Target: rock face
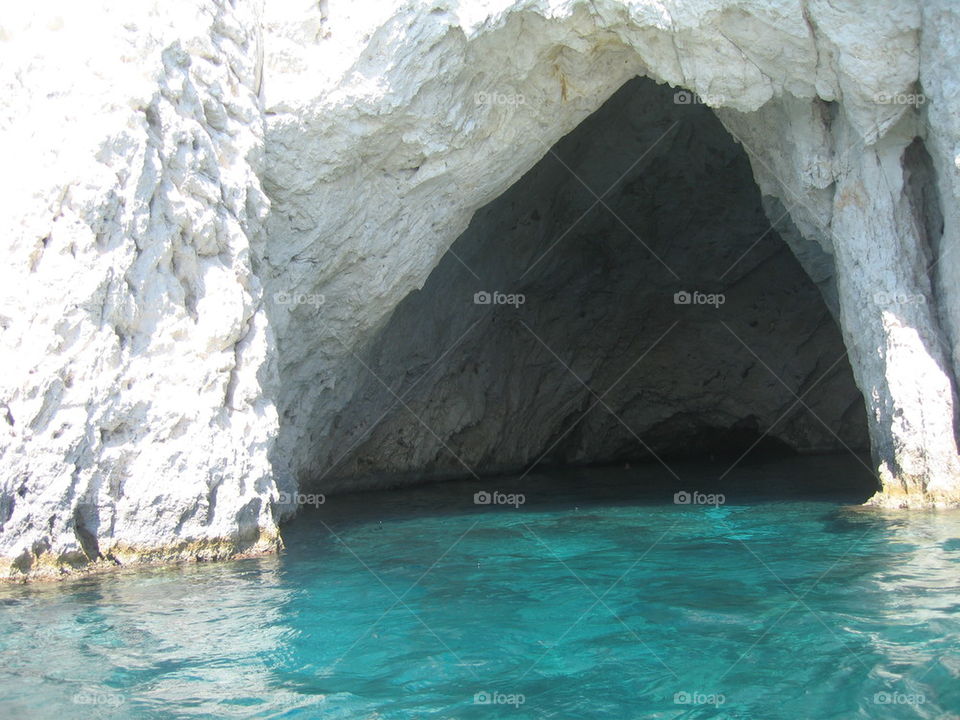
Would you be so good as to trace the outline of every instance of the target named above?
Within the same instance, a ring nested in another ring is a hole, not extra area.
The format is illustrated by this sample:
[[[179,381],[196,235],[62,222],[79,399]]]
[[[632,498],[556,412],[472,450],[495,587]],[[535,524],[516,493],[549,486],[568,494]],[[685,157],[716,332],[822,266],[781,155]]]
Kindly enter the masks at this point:
[[[705,453],[728,456],[728,467],[747,450],[774,444],[806,452],[867,448],[865,414],[837,327],[819,291],[767,220],[745,154],[706,107],[682,103],[671,88],[632,79],[507,191],[480,211],[420,289],[401,302],[369,351],[356,359],[365,369],[362,382],[315,453],[321,474],[308,483],[321,491],[455,474],[518,471],[532,463],[596,463]],[[602,206],[584,186],[603,194]]]
[[[157,12],[118,2],[93,25],[88,7],[66,3],[43,19],[4,17],[2,87],[8,98],[1,123],[5,159],[3,225],[7,229],[2,288],[2,437],[3,473],[0,548],[5,576],[56,574],[69,567],[143,560],[225,556],[274,548],[279,538],[268,501],[274,485],[266,451],[276,434],[274,346],[262,304],[262,287],[253,266],[268,203],[257,176],[263,156],[262,112],[258,98],[257,17],[250,8],[176,1]]]
[[[353,487],[383,473],[460,473],[446,445],[473,470],[519,466],[545,451],[555,461],[589,461],[677,451],[678,439],[771,437],[803,451],[862,445],[864,429],[831,317],[835,316],[865,408],[865,429],[883,489],[874,501],[895,506],[960,503],[955,387],[960,365],[960,124],[960,13],[949,0],[885,0],[864,14],[859,3],[812,0],[578,1],[493,0],[477,4],[328,3],[180,0],[154,5],[101,1],[102,12],[64,2],[5,14],[0,27],[0,82],[8,100],[1,113],[6,280],[0,288],[2,379],[0,549],[5,577],[44,576],[92,565],[263,552],[278,546],[277,522],[295,509],[285,494],[302,487]],[[599,407],[574,428],[577,412],[594,399],[563,363],[599,396],[676,320],[677,324],[607,401],[623,423]],[[476,290],[525,293],[523,307],[495,307],[474,326]],[[723,307],[673,305],[674,291],[725,292]],[[397,415],[384,412],[399,397],[428,369]],[[797,393],[808,406],[778,420]],[[602,199],[567,236],[562,233],[596,199]],[[689,350],[694,345],[721,357],[710,362]],[[549,151],[603,105],[589,124]]]

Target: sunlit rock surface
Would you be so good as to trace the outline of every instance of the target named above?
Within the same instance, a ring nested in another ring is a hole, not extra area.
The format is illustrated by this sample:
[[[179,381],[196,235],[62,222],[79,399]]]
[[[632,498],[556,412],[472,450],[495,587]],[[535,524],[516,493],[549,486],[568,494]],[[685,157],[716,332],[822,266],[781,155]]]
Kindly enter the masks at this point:
[[[78,3],[47,3],[42,18],[12,7],[3,17],[0,78],[5,98],[2,113],[4,263],[0,282],[3,486],[0,545],[6,575],[56,574],[65,566],[234,555],[275,548],[278,536],[269,501],[275,487],[266,452],[276,434],[274,348],[253,263],[268,203],[258,179],[263,153],[262,109],[256,93],[259,83],[257,13],[248,5],[178,2],[148,8],[118,1],[97,10]]]
[[[400,302],[423,285],[478,210],[505,192],[557,142],[636,76],[698,94],[746,154],[769,221],[777,227],[750,256],[804,269],[840,329],[866,409],[866,428],[883,491],[875,502],[894,505],[951,504],[959,500],[954,385],[960,363],[960,280],[955,249],[960,242],[960,130],[957,119],[960,15],[949,0],[877,2],[865,13],[856,2],[773,1],[381,3],[232,2],[205,0],[136,4],[102,2],[8,9],[0,22],[0,142],[5,160],[0,214],[6,231],[0,300],[3,459],[0,546],[5,576],[41,576],[94,564],[232,555],[277,547],[277,522],[295,509],[284,494],[318,482],[361,425],[344,426],[370,378],[367,367]],[[837,441],[805,420],[809,428],[780,429],[781,439],[812,448]],[[435,446],[390,457],[396,467],[443,466]],[[775,416],[773,395],[755,414],[761,433]],[[614,436],[595,456],[631,454]],[[855,442],[858,423],[845,419],[833,432]],[[812,354],[793,367],[800,373],[817,362]],[[850,388],[828,404],[836,416]],[[786,365],[773,367],[799,393]],[[723,413],[747,412],[731,398]],[[548,247],[555,235],[524,239]],[[578,370],[599,373],[599,357]],[[797,262],[776,249],[787,243]]]

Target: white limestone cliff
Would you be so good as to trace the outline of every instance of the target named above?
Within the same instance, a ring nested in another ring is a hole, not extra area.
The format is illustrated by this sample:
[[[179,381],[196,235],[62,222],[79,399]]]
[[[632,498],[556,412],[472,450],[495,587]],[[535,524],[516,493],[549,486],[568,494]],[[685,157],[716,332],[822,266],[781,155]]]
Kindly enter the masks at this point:
[[[278,539],[268,500],[275,486],[265,452],[276,433],[272,339],[262,306],[262,287],[252,267],[253,244],[262,241],[260,225],[268,207],[257,176],[263,153],[262,116],[258,98],[258,20],[255,8],[181,1],[149,8],[123,2],[105,3],[97,14],[81,3],[46,4],[43,17],[5,12],[0,48],[4,101],[0,122],[4,156],[2,224],[6,230],[0,299],[2,356],[3,531],[0,540],[5,575],[50,575],[69,567],[157,559],[225,556],[274,548]]]
[[[4,274],[0,287],[1,399],[0,549],[5,577],[42,577],[91,566],[268,551],[279,546],[277,523],[294,509],[281,496],[325,473],[338,417],[367,378],[362,359],[401,301],[427,278],[479,208],[499,196],[624,83],[639,75],[699,94],[746,152],[772,222],[789,213],[782,235],[839,318],[854,376],[866,402],[868,431],[883,490],[874,501],[889,505],[942,505],[960,502],[955,383],[960,371],[960,203],[960,14],[949,0],[881,0],[866,11],[854,0],[637,0],[328,3],[284,0],[189,0],[136,4],[101,0],[97,5],[48,2],[40,9],[10,9],[0,21],[0,132]]]

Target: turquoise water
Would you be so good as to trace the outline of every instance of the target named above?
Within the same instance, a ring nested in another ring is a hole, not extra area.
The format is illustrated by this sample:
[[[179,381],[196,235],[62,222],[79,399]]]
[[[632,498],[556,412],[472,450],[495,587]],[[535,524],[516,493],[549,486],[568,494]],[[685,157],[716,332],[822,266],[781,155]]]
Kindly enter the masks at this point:
[[[763,465],[737,471],[722,488],[707,485],[716,468],[680,465],[681,489],[652,467],[543,474],[516,483],[507,479],[341,497],[305,511],[286,529],[287,552],[279,557],[119,573],[46,586],[0,587],[0,718],[303,718],[411,720],[417,718],[929,718],[960,717],[960,516],[956,513],[882,512],[851,507],[864,494],[855,481],[857,461],[820,458]],[[673,503],[677,489],[726,495],[710,505]],[[512,505],[475,505],[474,492],[523,493]]]

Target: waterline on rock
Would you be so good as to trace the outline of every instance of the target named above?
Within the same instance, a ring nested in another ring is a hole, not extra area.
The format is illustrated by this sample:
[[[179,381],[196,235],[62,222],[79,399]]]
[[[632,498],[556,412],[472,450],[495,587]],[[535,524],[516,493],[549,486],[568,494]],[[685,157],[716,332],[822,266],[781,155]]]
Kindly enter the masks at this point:
[[[851,480],[860,465],[851,458],[805,458],[747,467],[725,486],[723,504],[674,503],[673,488],[648,467],[543,473],[524,482],[524,504],[474,503],[479,483],[450,483],[395,492],[335,496],[301,515],[284,529],[287,551],[280,556],[88,578],[56,586],[2,588],[0,624],[0,706],[8,717],[237,717],[412,718],[673,717],[685,712],[772,718],[842,716],[885,717],[940,717],[960,711],[956,578],[960,563],[960,514],[888,512],[851,505],[869,491]],[[714,493],[707,465],[678,464],[677,471],[692,492]],[[514,478],[485,479],[489,492],[514,493]],[[801,487],[829,483],[845,492]]]

